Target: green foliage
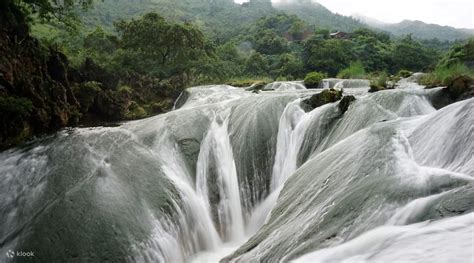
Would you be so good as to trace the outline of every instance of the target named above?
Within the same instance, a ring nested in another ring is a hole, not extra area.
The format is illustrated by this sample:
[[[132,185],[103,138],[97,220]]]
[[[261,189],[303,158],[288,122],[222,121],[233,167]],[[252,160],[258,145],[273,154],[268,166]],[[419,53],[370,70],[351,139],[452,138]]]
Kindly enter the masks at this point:
[[[197,60],[206,55],[210,48],[207,44],[205,37],[202,32],[190,24],[179,24],[169,23],[162,17],[155,13],[148,13],[141,18],[136,20],[134,19],[129,22],[120,21],[115,24],[121,38],[121,45],[123,49],[131,51],[142,60],[147,62],[153,68],[160,68],[160,76],[165,76],[176,72],[189,70],[189,62]]]
[[[75,86],[74,88],[73,86],[73,91],[76,98],[79,102],[81,107],[81,112],[86,113],[87,113],[94,102],[97,96],[101,90],[101,84],[97,82],[91,81],[90,82],[86,82]]]
[[[403,69],[401,70],[396,74],[397,76],[402,78],[406,78],[410,77],[413,73],[413,72]]]
[[[440,61],[438,66],[444,67],[448,67],[457,64],[462,63],[467,64],[471,67],[474,67],[474,38],[470,38],[466,43],[457,45],[450,50]]]
[[[245,65],[245,67],[244,72],[249,76],[264,76],[269,75],[268,72],[268,60],[261,54],[257,52],[255,52],[246,60]]]
[[[437,59],[437,53],[429,50],[425,48],[418,42],[412,39],[410,35],[401,40],[395,44],[392,56],[393,64],[392,71],[396,72],[399,70],[404,69],[412,71],[420,71],[426,69],[431,65],[435,63]]]
[[[349,67],[339,72],[337,76],[338,78],[351,79],[360,79],[365,78],[366,74],[363,64],[359,61],[355,61],[357,62],[351,62]]]
[[[8,116],[17,118],[21,120],[28,119],[33,109],[33,105],[30,99],[8,96],[0,96],[0,111],[4,117],[8,117]]]
[[[304,42],[303,61],[307,70],[326,72],[330,76],[335,76],[342,69],[348,66],[353,57],[351,52],[352,42],[343,40],[332,39],[324,40],[317,38],[311,38]]]
[[[430,73],[425,75],[421,78],[420,83],[428,87],[445,86],[453,79],[462,75],[469,76],[474,79],[474,70],[470,69],[461,63],[457,63],[452,65],[447,66],[441,65],[437,66],[434,71]]]
[[[373,76],[370,82],[370,88],[369,92],[376,92],[378,91],[387,89],[387,86],[388,76],[387,72],[381,72],[374,76]]]
[[[309,72],[304,79],[304,85],[308,88],[318,88],[319,84],[326,76],[326,74],[319,72]]]

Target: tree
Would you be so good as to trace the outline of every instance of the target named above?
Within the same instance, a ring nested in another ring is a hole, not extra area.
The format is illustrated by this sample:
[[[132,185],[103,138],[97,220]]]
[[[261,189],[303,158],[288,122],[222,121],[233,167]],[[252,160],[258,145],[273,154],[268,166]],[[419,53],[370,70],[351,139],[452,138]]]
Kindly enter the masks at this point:
[[[395,44],[392,56],[393,64],[392,71],[396,72],[402,69],[413,71],[419,71],[423,70],[435,62],[436,58],[436,51],[434,56],[430,55],[430,53],[428,49],[424,47],[418,42],[412,39],[411,35],[408,35],[397,43]]]
[[[188,23],[182,24],[176,24],[167,22],[164,18],[155,13],[149,13],[138,19],[133,19],[129,22],[121,21],[115,24],[117,30],[121,38],[121,45],[123,49],[133,52],[142,59],[148,60],[151,64],[161,68],[162,74],[167,75],[180,72],[187,71],[193,62],[198,60],[212,53],[212,48],[201,31]]]
[[[6,0],[2,0],[0,3],[0,25],[9,26],[19,24],[23,24],[27,22],[31,22],[32,18],[35,17],[45,21],[53,21],[53,20],[71,25],[73,21],[77,19],[75,11],[79,5],[81,8],[86,9],[92,4],[93,0],[69,0],[61,1],[39,0],[28,0],[24,1]]]
[[[261,54],[257,52],[254,52],[247,60],[245,64],[245,73],[249,75],[250,76],[264,76],[268,75],[268,60]]]
[[[340,70],[349,66],[349,64],[353,57],[351,53],[351,47],[352,43],[350,41],[333,39],[323,40],[317,37],[314,37],[307,40],[304,44],[303,59],[305,66],[308,71],[318,71],[327,73],[330,76],[335,76]]]

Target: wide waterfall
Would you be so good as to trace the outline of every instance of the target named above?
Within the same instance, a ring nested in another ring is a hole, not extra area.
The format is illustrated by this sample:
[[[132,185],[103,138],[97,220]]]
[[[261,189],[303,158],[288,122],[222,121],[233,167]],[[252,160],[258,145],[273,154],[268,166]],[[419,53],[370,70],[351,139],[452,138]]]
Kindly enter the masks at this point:
[[[432,101],[441,88],[426,90],[408,80],[399,81],[397,89],[369,94],[367,80],[324,80],[321,88],[335,87],[356,98],[344,112],[337,101],[309,110],[302,102],[322,89],[306,90],[300,82],[275,82],[259,93],[224,85],[194,87],[183,92],[171,112],[146,119],[124,123],[114,127],[72,128],[0,153],[0,254],[4,255],[10,251],[33,251],[37,262],[276,262],[385,262],[389,261],[464,262],[474,261],[474,99],[464,100],[439,109],[434,108]],[[17,257],[11,259],[0,257],[2,262],[21,262],[29,259]]]

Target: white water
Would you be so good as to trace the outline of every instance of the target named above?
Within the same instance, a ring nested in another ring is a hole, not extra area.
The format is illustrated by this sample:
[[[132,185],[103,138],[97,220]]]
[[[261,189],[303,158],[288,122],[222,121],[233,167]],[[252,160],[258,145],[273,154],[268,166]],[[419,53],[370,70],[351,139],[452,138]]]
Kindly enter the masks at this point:
[[[100,245],[101,229],[93,228],[102,214],[88,214],[89,210],[104,213],[105,223],[100,228],[111,228],[113,235],[105,232],[110,244],[117,239],[130,241],[126,258],[107,258],[112,261],[153,262],[216,262],[238,250],[231,260],[241,262],[272,262],[292,260],[307,262],[325,262],[448,261],[468,262],[473,259],[473,213],[469,214],[474,168],[472,111],[473,100],[452,105],[437,111],[431,105],[426,92],[406,81],[401,83],[403,89],[367,95],[363,83],[333,84],[345,87],[345,93],[358,97],[345,114],[340,116],[335,102],[305,113],[300,106],[301,99],[319,91],[301,89],[298,83],[275,83],[275,91],[263,92],[258,95],[225,85],[192,88],[185,104],[178,110],[149,119],[126,123],[118,128],[78,129],[69,141],[61,135],[50,144],[18,152],[0,153],[1,196],[4,201],[0,205],[0,253],[20,245],[19,240],[28,240],[31,227],[35,231],[52,228],[53,238],[43,242],[53,242],[67,227],[63,222],[53,223],[57,214],[66,218],[66,211],[86,219],[80,222],[82,230],[94,229],[99,237],[89,235],[82,247],[94,240]],[[239,161],[247,155],[257,156],[268,151],[273,158],[270,172],[249,175],[243,174]],[[249,138],[270,138],[264,151],[235,147],[239,140],[245,141]],[[51,187],[53,200],[23,221],[17,219],[43,201],[43,193]],[[197,144],[198,153],[192,167],[186,165],[190,158],[182,147]],[[62,181],[85,171],[88,175],[65,190]],[[245,134],[238,129],[237,125],[255,125],[256,121],[269,124]],[[251,180],[268,181],[268,188],[245,189],[256,183]],[[274,102],[273,114],[258,118],[249,111],[267,112]],[[163,189],[165,181],[152,181],[162,176],[169,180],[175,188]],[[435,213],[445,213],[444,206],[449,212],[446,219],[432,218]],[[167,190],[177,197],[162,205]],[[87,258],[91,250],[79,251],[79,259]],[[75,159],[80,166],[62,168]],[[80,195],[81,191],[88,183],[93,188]],[[43,213],[48,224],[38,224]],[[27,175],[24,186],[16,179]],[[258,202],[249,206],[249,195]],[[273,100],[291,93],[287,100]],[[139,231],[146,232],[146,238],[134,234]],[[267,101],[253,108],[246,105]],[[59,209],[64,198],[66,209]],[[74,207],[84,201],[86,206]],[[82,238],[82,233],[71,236]],[[56,155],[47,155],[54,149]],[[47,213],[50,206],[55,212]]]
[[[210,178],[210,171],[213,159],[215,167],[216,177],[217,182],[210,182],[218,185],[220,201],[217,209],[219,230],[226,241],[240,241],[244,239],[244,225],[240,195],[235,163],[229,139],[228,129],[229,113],[223,109],[218,112],[213,120],[205,138],[202,142],[197,164],[197,175],[196,186],[198,194],[209,204],[209,195],[208,186]]]
[[[444,219],[433,222],[428,221],[409,225],[397,226],[384,226],[371,230],[356,238],[341,245],[317,251],[304,256],[293,261],[299,263],[348,262],[448,262],[472,262],[474,258],[473,240],[474,236],[474,213]]]

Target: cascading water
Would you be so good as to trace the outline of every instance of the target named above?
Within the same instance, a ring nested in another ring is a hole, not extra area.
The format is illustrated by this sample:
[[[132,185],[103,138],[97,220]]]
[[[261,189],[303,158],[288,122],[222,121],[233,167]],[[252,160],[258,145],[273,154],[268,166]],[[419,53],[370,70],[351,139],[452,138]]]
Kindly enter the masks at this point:
[[[34,251],[37,261],[212,262],[273,262],[294,260],[298,262],[371,261],[411,260],[416,257],[424,261],[468,261],[473,258],[471,233],[474,214],[474,146],[474,99],[462,101],[436,111],[432,106],[431,99],[440,89],[425,90],[408,80],[399,82],[399,89],[368,94],[367,81],[326,80],[324,86],[344,88],[344,93],[357,96],[346,112],[341,112],[337,101],[305,112],[300,101],[321,90],[306,90],[298,82],[280,82],[270,85],[276,91],[264,91],[258,94],[225,85],[190,88],[181,95],[173,112],[108,128],[86,128],[67,130],[24,146],[0,153],[0,255],[10,251]]]
[[[230,241],[242,240],[244,237],[244,227],[242,210],[238,180],[232,150],[229,139],[228,130],[229,113],[225,114],[226,110],[222,109],[223,114],[228,116],[223,117],[217,113],[211,124],[208,132],[202,143],[198,159],[197,166],[196,184],[198,193],[208,202],[210,202],[209,190],[208,188],[210,184],[215,184],[218,203],[216,211],[217,217],[217,223],[220,231],[225,240]],[[215,176],[210,174],[214,170]],[[211,182],[211,178],[215,180]]]

